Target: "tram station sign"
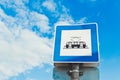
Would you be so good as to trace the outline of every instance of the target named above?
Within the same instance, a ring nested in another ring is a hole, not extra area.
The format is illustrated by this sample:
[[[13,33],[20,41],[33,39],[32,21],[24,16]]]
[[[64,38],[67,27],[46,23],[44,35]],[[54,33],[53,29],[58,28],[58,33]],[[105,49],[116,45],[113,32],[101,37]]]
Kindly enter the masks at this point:
[[[54,48],[54,55],[53,57],[54,63],[99,63],[99,53],[98,36],[98,27],[97,23],[88,23],[84,24],[70,25],[57,25],[55,29],[55,33]]]

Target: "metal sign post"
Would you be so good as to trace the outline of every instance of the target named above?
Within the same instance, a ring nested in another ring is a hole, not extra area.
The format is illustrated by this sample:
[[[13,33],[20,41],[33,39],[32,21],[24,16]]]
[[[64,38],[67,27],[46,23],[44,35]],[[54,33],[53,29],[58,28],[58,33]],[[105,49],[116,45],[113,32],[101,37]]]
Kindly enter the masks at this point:
[[[68,71],[68,75],[71,76],[71,80],[79,80],[79,76],[82,76],[83,75],[83,71],[80,71],[80,64],[76,63],[74,64],[70,64],[70,70]]]
[[[62,66],[69,67],[70,71],[69,69],[68,73],[71,77],[71,80],[79,80],[79,75],[80,77],[83,73],[80,70],[82,65],[82,67],[97,67],[99,63],[99,52],[98,35],[98,28],[97,23],[85,23],[87,24],[75,25],[60,25],[56,26],[55,33],[54,54],[53,58],[54,62],[54,65],[57,67]]]
[[[66,75],[66,72],[69,71],[68,67],[54,67],[53,72],[53,80],[100,80],[99,73],[99,69],[97,68],[89,67],[91,68],[87,67],[80,68],[80,72],[83,72],[79,77],[78,79],[72,77],[71,79],[71,75],[70,77],[67,73]]]

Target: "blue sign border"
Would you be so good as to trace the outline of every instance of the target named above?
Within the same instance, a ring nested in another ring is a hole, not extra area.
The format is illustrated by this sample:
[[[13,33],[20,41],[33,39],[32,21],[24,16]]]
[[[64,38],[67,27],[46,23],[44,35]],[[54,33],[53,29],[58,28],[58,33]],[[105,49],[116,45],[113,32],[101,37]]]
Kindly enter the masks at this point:
[[[53,58],[54,62],[63,62],[61,63],[68,62],[73,62],[71,63],[78,62],[82,62],[80,63],[85,62],[98,62],[99,60],[99,56],[98,41],[98,36],[97,23],[92,23],[90,24],[75,25],[60,25],[56,26],[56,34],[54,35],[56,35],[55,39],[54,52],[54,57]],[[60,46],[61,42],[60,44],[61,40],[61,34],[62,30],[85,30],[86,29],[91,29],[91,41],[92,45],[91,43],[92,47],[92,56],[60,56],[60,50],[61,44]]]

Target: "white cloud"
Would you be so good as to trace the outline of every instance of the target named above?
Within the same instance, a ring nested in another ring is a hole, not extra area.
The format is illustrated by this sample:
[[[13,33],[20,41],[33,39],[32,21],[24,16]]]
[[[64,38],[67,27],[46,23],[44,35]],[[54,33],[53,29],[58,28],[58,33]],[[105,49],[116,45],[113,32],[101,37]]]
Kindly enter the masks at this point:
[[[51,11],[55,11],[56,7],[56,4],[52,1],[54,0],[46,0],[45,3],[44,1],[42,5],[47,8],[47,9]]]
[[[0,56],[1,54],[0,59],[0,79],[3,80],[7,80],[5,79],[11,76],[17,75],[19,73],[23,72],[27,69],[29,69],[36,66],[42,65],[44,63],[50,63],[51,56],[52,50],[52,48],[47,45],[52,42],[49,39],[45,38],[43,38],[36,36],[36,34],[26,29],[25,30],[21,30],[21,35],[18,36],[20,37],[16,39],[7,28],[8,27],[4,25],[6,24],[2,22],[0,22],[0,26],[2,27],[0,30],[0,45],[3,45],[1,46],[0,47]],[[8,36],[10,38],[8,39],[12,39],[11,40],[7,40]]]
[[[26,7],[25,8],[25,3],[28,3],[30,1],[28,0],[0,0],[0,4],[3,5],[5,6],[3,7],[9,8],[7,7],[12,8],[10,7],[14,8],[18,8],[25,9]]]
[[[64,6],[60,4],[60,5],[62,8],[62,10],[63,14],[59,14],[60,16],[58,20],[55,24],[56,25],[63,24],[64,25],[73,24],[74,22],[74,21],[68,12],[70,11]]]
[[[50,64],[52,52],[52,43],[53,43],[52,39],[45,38],[37,36],[34,32],[30,31],[33,26],[38,26],[36,27],[40,28],[40,34],[43,33],[48,33],[50,30],[49,21],[48,17],[44,14],[43,14],[33,11],[28,10],[24,3],[28,3],[28,0],[13,0],[15,1],[9,0],[1,0],[0,3],[2,5],[6,7],[11,7],[16,11],[16,15],[13,17],[5,14],[4,10],[0,8],[0,48],[0,80],[7,80],[9,77],[17,75],[29,69],[34,68],[34,67],[43,65],[43,63],[48,63]],[[62,13],[57,12],[54,14],[59,14],[59,18],[57,22],[54,24],[71,24],[76,23],[73,19],[71,15],[68,13],[69,11],[68,9],[61,5],[62,11]],[[53,11],[58,8],[55,7],[57,7],[53,0],[48,1],[48,0],[44,2],[43,1],[43,6],[47,8],[48,10]],[[85,21],[86,19],[87,18],[83,18],[83,19],[79,21],[81,23]],[[49,72],[49,70],[46,71]]]
[[[74,21],[72,17],[71,16],[67,14],[62,14],[64,15],[61,15],[57,23],[54,24],[57,25],[65,25],[74,24],[78,24],[85,23],[87,21],[87,17],[84,17],[77,21]]]
[[[80,24],[82,23],[85,23],[87,21],[87,17],[84,17],[79,20],[75,22],[77,23]]]
[[[56,25],[62,25],[60,24],[65,25],[74,24],[78,24],[85,23],[87,21],[87,17],[84,17],[77,21],[75,21],[69,13],[69,9],[68,9],[64,6],[61,4],[60,5],[62,8],[62,12],[64,13],[60,14],[60,16],[58,20],[55,24]]]
[[[58,21],[55,25],[56,25],[63,24],[61,25],[68,24],[73,24],[74,22],[71,16],[64,14],[62,15],[61,15]]]
[[[30,18],[31,22],[30,20],[31,24],[30,22],[31,25],[35,25],[39,27],[41,30],[41,32],[48,32],[50,28],[48,25],[49,25],[49,19],[47,18],[48,17],[43,14],[40,14],[36,12],[31,12],[30,15],[31,17]]]
[[[50,29],[49,22],[49,20],[47,16],[43,14],[37,13],[39,12],[30,11],[27,9],[23,10],[25,9],[20,9],[18,8],[16,9],[17,13],[15,17],[12,17],[5,14],[4,12],[0,7],[0,15],[1,19],[5,22],[8,27],[18,27],[18,26],[22,28],[29,28],[30,29],[34,26],[36,26],[40,28],[40,32],[43,33],[48,33]]]
[[[0,7],[0,46],[0,80],[6,80],[10,77],[13,76],[18,75],[18,74],[23,72],[34,67],[43,65],[43,63],[51,63],[52,44],[52,40],[50,39],[37,36],[34,32],[30,31],[30,28],[33,26],[37,26],[40,28],[40,32],[43,33],[48,33],[49,29],[50,29],[49,24],[49,19],[43,14],[38,13],[33,11],[31,12],[27,9],[25,7],[22,2],[19,3],[19,1],[15,3],[14,2],[14,7],[17,13],[15,17],[10,16],[6,15],[2,9]],[[6,3],[9,4],[9,7],[11,7],[10,4],[12,2],[10,1],[8,1],[4,2],[3,0],[0,2],[4,4],[3,5],[7,6],[5,3]],[[20,5],[21,4],[23,6],[19,7],[18,7],[17,3],[18,3]]]

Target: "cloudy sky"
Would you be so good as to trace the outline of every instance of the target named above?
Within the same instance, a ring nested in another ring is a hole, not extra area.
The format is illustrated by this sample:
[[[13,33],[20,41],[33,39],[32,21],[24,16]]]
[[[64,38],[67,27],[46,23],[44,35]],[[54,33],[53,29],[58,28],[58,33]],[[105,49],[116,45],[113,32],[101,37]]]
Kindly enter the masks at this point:
[[[112,79],[119,80],[119,76],[120,66],[119,62],[120,60],[120,49],[119,51],[120,40],[119,36],[120,32],[120,1],[118,0],[0,0],[0,80],[53,80],[51,74],[52,76],[52,71],[53,65],[52,60],[53,50],[54,28],[55,24],[77,24],[84,23],[97,22],[99,27],[100,50],[101,59],[101,63],[99,68],[100,72],[100,80],[114,80]]]

